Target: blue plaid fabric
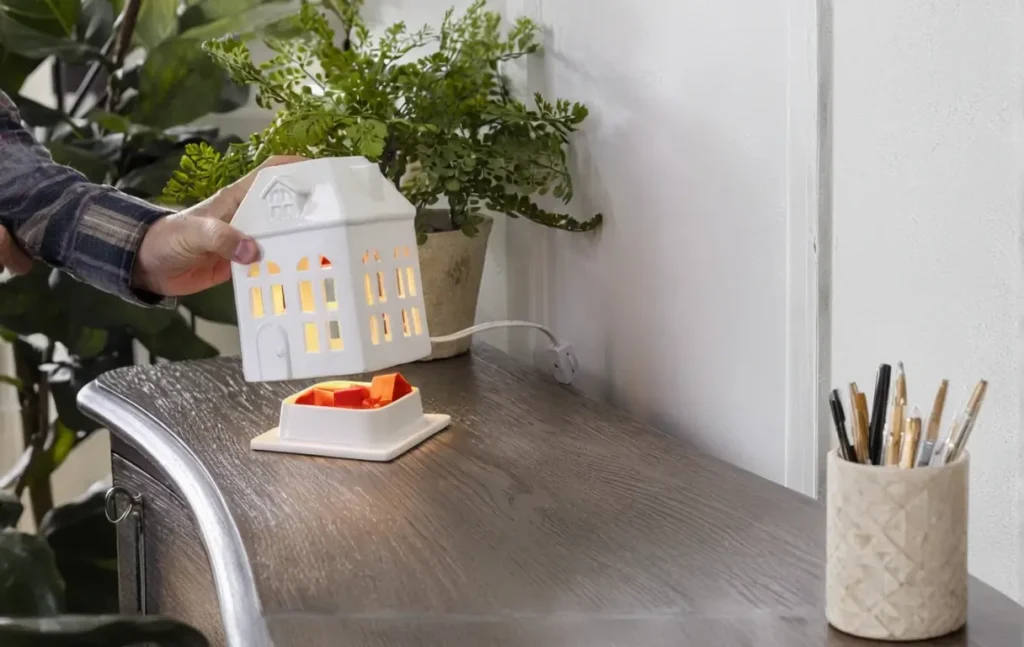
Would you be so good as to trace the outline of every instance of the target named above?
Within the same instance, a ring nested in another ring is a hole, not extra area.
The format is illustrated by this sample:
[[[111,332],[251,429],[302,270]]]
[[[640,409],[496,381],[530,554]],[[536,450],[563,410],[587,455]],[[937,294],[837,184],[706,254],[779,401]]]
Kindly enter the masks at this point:
[[[149,226],[168,212],[109,187],[91,183],[77,171],[54,162],[48,151],[36,141],[24,127],[16,106],[6,94],[0,91],[0,224],[14,236],[29,255],[98,288],[134,302],[149,305],[170,305],[170,301],[132,288],[131,279],[136,253]]]

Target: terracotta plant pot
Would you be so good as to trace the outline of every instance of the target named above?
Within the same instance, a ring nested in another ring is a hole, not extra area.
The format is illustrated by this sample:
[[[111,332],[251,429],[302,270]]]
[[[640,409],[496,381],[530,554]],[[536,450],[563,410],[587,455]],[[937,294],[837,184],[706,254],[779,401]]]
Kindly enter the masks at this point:
[[[492,218],[486,218],[475,237],[468,237],[460,231],[441,232],[428,234],[427,242],[419,246],[419,260],[428,327],[431,337],[445,336],[467,328],[474,324],[488,241],[493,225]],[[432,353],[422,361],[447,358],[462,354],[469,350],[472,338],[432,345]]]

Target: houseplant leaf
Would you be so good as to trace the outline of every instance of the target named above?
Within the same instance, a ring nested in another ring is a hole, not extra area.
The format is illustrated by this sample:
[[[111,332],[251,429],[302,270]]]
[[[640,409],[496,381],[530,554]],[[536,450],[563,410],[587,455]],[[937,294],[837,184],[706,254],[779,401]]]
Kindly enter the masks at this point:
[[[113,165],[99,154],[84,149],[71,143],[67,143],[59,141],[52,141],[49,146],[51,155],[57,163],[73,167],[87,177],[93,183],[104,183],[108,175],[113,169]]]
[[[182,622],[159,616],[104,615],[100,616],[67,615],[41,619],[0,619],[0,643],[7,647],[120,647],[143,644],[153,644],[163,647],[209,647],[209,642],[198,630]]]
[[[115,15],[113,6],[110,0],[82,0],[81,10],[78,20],[78,31],[79,37],[92,46],[100,48],[104,45],[111,34]]]
[[[0,616],[24,617],[29,616],[55,616],[63,611],[63,585],[52,551],[44,538],[8,529],[0,532]],[[0,640],[0,644],[8,645],[5,641]]]
[[[140,7],[135,32],[135,39],[138,44],[150,50],[155,48],[177,33],[177,14],[178,0],[144,0]]]
[[[295,12],[294,8],[285,2],[272,2],[264,4],[250,0],[232,0],[218,4],[250,5],[248,8],[232,12],[225,11],[226,6],[213,11],[207,2],[190,8],[202,12],[204,16],[217,16],[211,22],[195,24],[182,32],[181,38],[203,41],[219,38],[230,34],[243,38],[250,38],[279,23],[293,21]],[[183,15],[183,24],[187,17]]]
[[[8,12],[0,11],[0,41],[7,51],[32,59],[41,59],[51,55],[55,55],[70,60],[83,60],[101,58],[99,50],[86,43],[78,42],[65,37],[53,35],[26,25],[16,20]]]
[[[230,281],[194,294],[179,298],[180,303],[193,314],[203,319],[216,323],[237,325],[237,314],[232,283]]]
[[[25,80],[40,63],[40,59],[25,58],[6,49],[0,43],[0,88],[12,96],[20,92]]]
[[[0,0],[0,9],[4,10],[14,19],[47,33],[69,37],[73,35],[81,8],[80,0]]]
[[[118,610],[118,596],[116,527],[107,520],[105,510],[105,498],[109,483],[99,480],[74,500],[53,508],[44,516],[37,534],[45,539],[54,553],[57,566],[65,585],[66,612],[95,614],[114,613]]]
[[[217,109],[226,74],[190,40],[175,39],[163,43],[151,52],[141,69],[138,102],[131,116],[132,121],[158,128],[164,128],[189,123]]]
[[[4,530],[15,526],[20,518],[23,511],[23,506],[19,498],[11,492],[6,490],[0,490],[0,530]]]
[[[138,332],[137,338],[147,349],[156,356],[172,361],[176,361],[214,357],[219,354],[218,350],[200,338],[194,333],[183,317],[175,313],[169,325],[156,334]]]

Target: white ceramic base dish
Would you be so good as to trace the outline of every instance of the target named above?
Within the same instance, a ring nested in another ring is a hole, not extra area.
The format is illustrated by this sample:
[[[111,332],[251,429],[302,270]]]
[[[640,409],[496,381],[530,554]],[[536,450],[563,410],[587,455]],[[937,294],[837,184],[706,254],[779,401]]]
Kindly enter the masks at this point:
[[[449,415],[441,414],[424,414],[397,433],[389,434],[382,439],[362,442],[329,442],[282,438],[278,426],[252,439],[250,446],[252,450],[311,455],[371,461],[389,461],[418,445],[448,426],[451,420]]]

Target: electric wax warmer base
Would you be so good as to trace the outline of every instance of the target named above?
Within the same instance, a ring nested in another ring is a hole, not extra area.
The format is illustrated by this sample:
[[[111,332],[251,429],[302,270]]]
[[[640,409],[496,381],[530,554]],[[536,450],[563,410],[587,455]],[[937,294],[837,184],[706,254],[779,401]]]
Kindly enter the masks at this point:
[[[251,440],[251,449],[257,450],[373,461],[389,461],[418,445],[450,424],[450,415],[423,413],[420,391],[410,385],[398,374],[375,377],[372,383],[334,381],[321,383],[286,398],[281,405],[280,425]]]

